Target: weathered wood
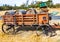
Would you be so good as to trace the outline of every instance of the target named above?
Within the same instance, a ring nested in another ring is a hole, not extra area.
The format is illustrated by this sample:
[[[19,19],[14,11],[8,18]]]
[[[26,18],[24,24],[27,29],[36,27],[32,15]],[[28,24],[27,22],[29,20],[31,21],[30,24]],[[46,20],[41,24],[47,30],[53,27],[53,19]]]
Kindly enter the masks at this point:
[[[36,13],[36,24],[38,24],[38,15]]]
[[[14,17],[17,19],[15,19],[17,24],[19,25],[22,24],[27,24],[25,25],[31,24],[29,25],[38,24],[42,24],[42,20],[43,21],[46,23],[48,23],[48,19],[49,21],[48,16],[47,14],[23,14],[19,15],[20,14],[16,15],[12,15],[14,16],[10,15],[4,15],[3,18],[4,22],[10,23],[8,22],[12,23],[10,22],[14,23]],[[45,16],[47,21],[44,21],[43,18]]]
[[[49,19],[48,14],[38,14],[38,20],[39,22],[37,23],[42,24],[43,21],[44,24],[49,23]],[[46,20],[43,19],[43,17],[46,17]]]

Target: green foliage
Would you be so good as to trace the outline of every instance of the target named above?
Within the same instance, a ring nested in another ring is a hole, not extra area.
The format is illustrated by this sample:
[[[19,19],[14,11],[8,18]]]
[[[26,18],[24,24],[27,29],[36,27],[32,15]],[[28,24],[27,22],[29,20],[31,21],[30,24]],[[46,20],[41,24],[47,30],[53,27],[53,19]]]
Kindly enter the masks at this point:
[[[39,7],[39,5],[41,1],[40,2],[38,1],[37,0],[36,4],[31,3],[30,6],[29,4],[27,8],[25,4],[20,5],[22,6],[18,6],[14,5],[16,6],[11,6],[6,4],[2,6],[0,6],[0,10],[10,10],[15,9],[13,10],[22,9],[26,9],[31,8],[35,8]],[[53,8],[60,8],[60,4],[55,4],[55,6],[52,2],[52,0],[47,0],[49,1],[46,1],[48,7]]]

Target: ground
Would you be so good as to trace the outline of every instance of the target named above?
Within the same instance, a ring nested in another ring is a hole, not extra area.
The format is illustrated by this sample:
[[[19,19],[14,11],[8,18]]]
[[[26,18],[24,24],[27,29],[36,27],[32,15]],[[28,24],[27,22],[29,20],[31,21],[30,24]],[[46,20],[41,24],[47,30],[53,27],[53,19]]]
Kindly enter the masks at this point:
[[[11,35],[4,34],[1,29],[1,27],[3,23],[2,19],[1,21],[0,19],[0,42],[60,42],[60,30],[58,30],[56,31],[57,35],[52,37],[46,36],[40,33],[42,32],[38,31],[37,31],[39,35],[36,34],[36,31],[19,31],[19,34]],[[3,14],[2,12],[2,15],[0,11],[0,13],[2,16]]]
[[[60,42],[60,30],[58,30],[56,31],[57,35],[52,37],[46,36],[40,33],[42,32],[38,31],[37,32],[39,35],[36,34],[36,31],[21,31],[17,32],[20,34],[10,35],[4,34],[1,29],[2,24],[3,24],[2,20],[0,20],[0,42]]]

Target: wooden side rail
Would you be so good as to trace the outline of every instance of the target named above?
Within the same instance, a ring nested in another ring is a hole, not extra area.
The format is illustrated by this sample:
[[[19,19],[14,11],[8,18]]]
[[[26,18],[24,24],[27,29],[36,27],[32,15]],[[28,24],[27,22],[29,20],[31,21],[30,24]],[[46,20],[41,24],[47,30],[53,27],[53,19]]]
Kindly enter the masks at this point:
[[[3,18],[3,22],[7,24],[12,23],[10,24],[14,24],[14,17],[11,15],[4,15]]]
[[[17,22],[19,25],[23,24],[27,25],[31,25],[36,23],[36,15],[34,14],[26,14],[22,15],[16,15]]]
[[[39,24],[39,25],[42,24],[42,20],[46,25],[46,23],[50,23],[49,22],[48,14],[20,14],[22,15],[18,14],[16,15],[11,16],[13,15],[5,15],[3,16],[3,20],[6,24],[6,22],[9,23],[13,23],[14,25],[15,21],[18,25],[23,25],[21,24],[28,25]],[[44,20],[45,17],[46,20]]]

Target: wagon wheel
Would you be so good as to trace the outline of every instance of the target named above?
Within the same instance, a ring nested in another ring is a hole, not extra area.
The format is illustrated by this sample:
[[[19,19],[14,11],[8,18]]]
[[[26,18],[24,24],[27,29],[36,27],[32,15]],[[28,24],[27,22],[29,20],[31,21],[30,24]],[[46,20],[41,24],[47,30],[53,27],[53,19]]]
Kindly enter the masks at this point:
[[[15,33],[15,29],[13,25],[9,25],[3,24],[2,27],[2,31],[7,34],[14,34]]]
[[[18,26],[14,26],[15,30],[15,34],[16,34],[21,30],[22,26],[20,25],[16,25]]]
[[[36,30],[41,29],[43,31],[39,34],[37,33],[38,36],[42,34],[46,34],[48,37],[48,34],[47,29],[48,29],[46,25],[40,25],[42,26],[38,26],[36,29]]]
[[[51,37],[57,35],[55,31],[51,25],[48,26],[50,34],[49,36]]]

